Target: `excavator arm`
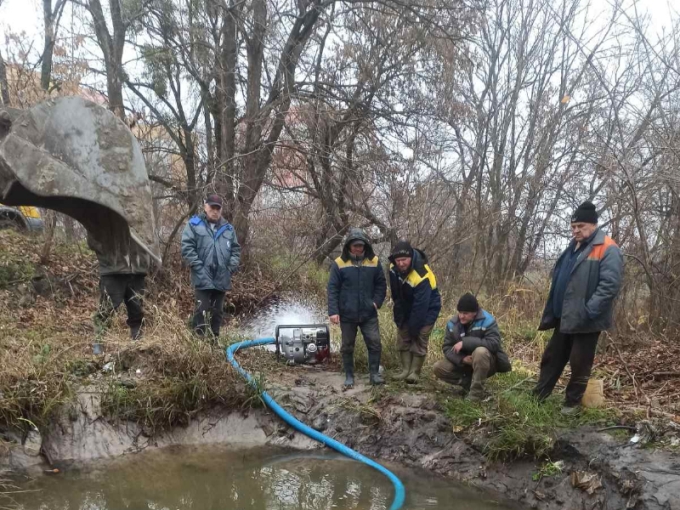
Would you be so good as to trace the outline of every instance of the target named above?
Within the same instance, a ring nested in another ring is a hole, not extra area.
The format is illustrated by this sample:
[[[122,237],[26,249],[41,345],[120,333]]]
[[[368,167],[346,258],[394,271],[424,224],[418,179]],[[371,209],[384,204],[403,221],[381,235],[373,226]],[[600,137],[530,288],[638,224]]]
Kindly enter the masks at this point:
[[[129,257],[130,244],[133,243],[160,265],[160,261],[150,184],[140,146],[128,127],[108,110],[89,101],[76,97],[63,97],[41,103],[25,111],[0,107],[0,202],[9,205],[31,205],[52,209],[75,218],[85,227],[95,244],[108,253],[120,252],[120,257]]]

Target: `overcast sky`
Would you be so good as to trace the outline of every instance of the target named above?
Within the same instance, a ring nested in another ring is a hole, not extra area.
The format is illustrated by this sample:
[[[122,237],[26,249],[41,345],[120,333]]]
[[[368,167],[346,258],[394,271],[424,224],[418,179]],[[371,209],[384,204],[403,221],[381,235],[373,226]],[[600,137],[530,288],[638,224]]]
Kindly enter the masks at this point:
[[[38,37],[42,29],[42,9],[40,0],[4,0],[0,9],[0,42],[4,45],[4,33],[8,29],[14,32],[25,31],[30,37]],[[655,28],[659,30],[664,27],[669,27],[671,16],[668,14],[672,11],[680,13],[680,0],[640,0],[639,5],[650,13]],[[601,5],[604,10],[609,3],[609,0],[593,0],[593,6]]]

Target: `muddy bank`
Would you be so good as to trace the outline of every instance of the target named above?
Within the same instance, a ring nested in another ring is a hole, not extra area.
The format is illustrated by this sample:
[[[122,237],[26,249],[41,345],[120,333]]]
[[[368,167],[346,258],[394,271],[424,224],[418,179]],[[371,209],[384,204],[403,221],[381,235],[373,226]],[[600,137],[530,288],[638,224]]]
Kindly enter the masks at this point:
[[[456,436],[450,422],[431,395],[412,393],[389,394],[366,406],[375,397],[363,379],[354,389],[344,393],[339,391],[342,379],[340,374],[301,368],[292,373],[288,371],[277,374],[279,384],[269,390],[301,420],[368,456],[409,466],[423,468],[442,476],[454,478],[480,488],[498,493],[532,508],[549,510],[566,509],[634,509],[657,510],[680,509],[680,456],[671,453],[630,447],[626,441],[591,429],[562,432],[556,442],[550,457],[553,462],[564,461],[563,473],[536,481],[531,478],[540,466],[536,462],[518,461],[507,464],[489,464],[481,452],[481,448]],[[575,481],[581,482],[583,489],[573,487]]]
[[[0,449],[0,469],[19,470],[60,467],[68,464],[115,457],[154,448],[161,448],[174,445],[197,445],[226,444],[241,448],[264,446],[275,446],[308,449],[316,448],[317,444],[305,436],[294,434],[264,409],[255,408],[244,411],[216,411],[199,415],[185,427],[176,427],[162,433],[153,435],[137,423],[126,421],[109,421],[103,416],[100,408],[102,393],[93,387],[80,389],[74,403],[61,412],[58,420],[49,430],[38,432],[34,430],[22,436],[12,432],[3,432],[6,445],[4,452]]]
[[[370,457],[410,467],[422,468],[440,476],[455,479],[533,508],[549,510],[614,509],[668,510],[680,508],[680,457],[674,454],[630,447],[627,442],[593,430],[564,431],[556,442],[550,459],[564,462],[562,473],[536,481],[531,477],[539,469],[536,462],[520,461],[505,465],[488,463],[475,441],[464,440],[455,434],[449,420],[431,394],[413,392],[389,393],[383,391],[379,397],[360,379],[354,390],[340,392],[341,374],[310,367],[296,367],[270,374],[269,392],[285,407],[304,422]],[[176,445],[227,444],[243,447],[270,445],[309,449],[320,447],[286,426],[263,408],[232,412],[217,411],[199,416],[186,427],[178,427],[154,436],[136,423],[107,421],[100,413],[100,394],[94,387],[79,390],[76,403],[63,411],[57,423],[42,435],[30,432],[26,438],[13,437],[15,444],[0,459],[0,467],[21,468],[55,466],[123,455],[152,448]],[[595,479],[581,489],[573,486],[572,473],[596,474]]]

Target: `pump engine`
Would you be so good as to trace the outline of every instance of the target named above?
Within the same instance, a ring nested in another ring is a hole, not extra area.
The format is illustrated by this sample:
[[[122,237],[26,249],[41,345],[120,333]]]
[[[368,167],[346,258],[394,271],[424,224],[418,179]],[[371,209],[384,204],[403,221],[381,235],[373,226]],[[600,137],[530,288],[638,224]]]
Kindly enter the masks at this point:
[[[308,325],[280,325],[276,327],[275,334],[277,358],[282,357],[290,364],[315,364],[320,363],[329,358],[330,354],[330,331],[328,326],[324,324],[312,324]]]

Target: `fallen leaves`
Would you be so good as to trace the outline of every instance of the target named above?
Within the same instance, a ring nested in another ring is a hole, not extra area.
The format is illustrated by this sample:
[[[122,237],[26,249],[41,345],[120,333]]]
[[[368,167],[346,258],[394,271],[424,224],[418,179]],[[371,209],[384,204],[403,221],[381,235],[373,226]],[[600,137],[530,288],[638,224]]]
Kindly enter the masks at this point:
[[[593,472],[579,471],[572,472],[570,477],[571,483],[574,488],[578,488],[586,492],[591,496],[597,489],[602,488],[602,482],[599,474]]]

